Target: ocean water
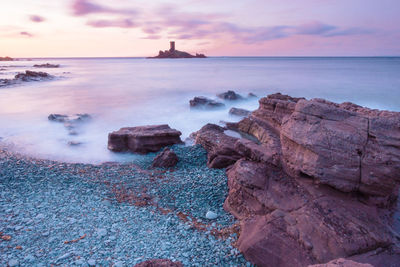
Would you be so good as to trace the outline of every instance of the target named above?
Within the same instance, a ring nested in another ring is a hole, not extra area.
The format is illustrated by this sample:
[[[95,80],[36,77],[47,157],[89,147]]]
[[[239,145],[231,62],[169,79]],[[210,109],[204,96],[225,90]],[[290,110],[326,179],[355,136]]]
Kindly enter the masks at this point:
[[[189,100],[195,96],[205,96],[216,99],[216,94],[231,89],[244,96],[251,92],[260,97],[277,92],[309,98],[324,98],[337,102],[351,101],[357,104],[374,108],[400,111],[400,58],[231,58],[227,58],[184,59],[106,58],[91,58],[69,59],[60,58],[24,60],[11,62],[0,62],[0,78],[10,78],[18,72],[26,70],[35,70],[32,65],[44,63],[60,64],[61,68],[51,69],[35,69],[58,76],[56,80],[40,82],[31,82],[0,89],[0,132],[1,144],[23,153],[37,157],[72,162],[98,163],[108,161],[118,161],[131,160],[139,156],[113,153],[107,150],[107,134],[122,127],[165,123],[181,131],[183,140],[207,123],[220,123],[220,121],[236,121],[240,119],[227,113],[232,106],[255,110],[258,106],[258,98],[251,98],[240,101],[225,102],[226,108],[215,110],[194,110],[189,108]],[[78,135],[74,136],[69,135],[63,124],[51,122],[46,118],[53,113],[68,114],[89,113],[93,119],[81,126]],[[69,141],[82,142],[80,146],[68,146]]]

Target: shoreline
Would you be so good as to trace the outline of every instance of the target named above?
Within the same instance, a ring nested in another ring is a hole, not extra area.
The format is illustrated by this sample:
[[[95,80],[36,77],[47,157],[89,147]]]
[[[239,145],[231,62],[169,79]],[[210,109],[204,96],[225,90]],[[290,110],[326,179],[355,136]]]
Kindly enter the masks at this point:
[[[172,147],[182,160],[173,171],[148,168],[153,156],[145,156],[142,162],[121,164],[117,163],[104,163],[100,165],[66,163],[37,159],[0,149],[1,199],[1,212],[4,219],[0,221],[0,232],[11,237],[10,241],[0,242],[1,264],[7,265],[10,261],[15,260],[21,265],[50,264],[84,264],[93,259],[97,264],[106,265],[120,263],[132,265],[148,259],[161,257],[178,260],[189,266],[193,259],[199,265],[231,263],[247,264],[242,255],[229,244],[236,240],[234,230],[229,228],[236,223],[232,216],[224,211],[222,205],[228,191],[224,171],[208,169],[205,164],[205,151],[198,146],[193,147]],[[208,220],[204,218],[207,210],[213,210],[220,215],[216,220]],[[124,256],[124,251],[129,253],[129,257]]]

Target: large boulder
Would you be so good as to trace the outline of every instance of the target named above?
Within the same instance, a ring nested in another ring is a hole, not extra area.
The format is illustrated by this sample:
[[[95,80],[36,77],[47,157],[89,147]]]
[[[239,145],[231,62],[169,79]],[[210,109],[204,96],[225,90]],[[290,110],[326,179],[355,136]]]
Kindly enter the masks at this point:
[[[251,114],[251,111],[244,109],[232,107],[229,111],[229,114],[236,116],[245,117]]]
[[[157,152],[162,148],[171,145],[182,143],[180,138],[181,132],[175,129],[171,129],[168,125],[164,124],[165,125],[155,125],[132,127],[121,128],[120,130],[110,133],[108,137],[108,149],[115,152],[119,152],[128,151],[136,153],[142,153]]]
[[[177,155],[176,155],[174,151],[173,151],[167,147],[153,159],[152,167],[166,168],[173,167],[177,164],[179,160]]]
[[[207,150],[208,154],[208,158],[207,165],[211,168],[225,168],[233,164],[242,157],[241,154],[236,151],[234,147],[235,143],[238,139],[234,137],[229,136],[224,133],[225,129],[224,128],[214,124],[208,124],[203,127],[197,132],[192,134],[195,140],[195,143],[203,146]]]

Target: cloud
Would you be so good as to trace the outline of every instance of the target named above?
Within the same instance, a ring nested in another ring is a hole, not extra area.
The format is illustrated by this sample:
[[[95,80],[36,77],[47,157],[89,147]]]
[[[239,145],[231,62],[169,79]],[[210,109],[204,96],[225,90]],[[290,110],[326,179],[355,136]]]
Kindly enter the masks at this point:
[[[75,16],[82,16],[95,13],[103,13],[116,14],[120,14],[133,15],[138,13],[138,11],[134,9],[116,9],[105,6],[98,4],[95,3],[88,0],[74,0],[74,1],[71,6],[72,7],[72,11]]]
[[[32,15],[28,18],[33,22],[39,23],[42,22],[46,20],[45,18],[38,15]]]
[[[138,26],[138,25],[133,22],[129,19],[120,19],[116,20],[91,20],[87,22],[87,25],[97,28],[115,27],[122,28],[134,28]]]
[[[24,31],[20,32],[20,35],[28,37],[33,37],[34,35],[28,32]]]
[[[97,3],[92,0],[74,0],[72,7],[73,14],[76,16],[84,16],[98,13],[117,14],[119,18],[108,20],[100,19],[87,21],[87,25],[97,28],[115,27],[124,28],[139,28],[147,35],[142,39],[159,39],[163,36],[169,36],[167,38],[191,40],[201,40],[222,39],[227,41],[238,42],[246,44],[253,43],[263,43],[268,41],[281,39],[299,35],[307,35],[324,37],[347,36],[373,33],[370,29],[356,28],[345,28],[328,24],[318,21],[314,21],[298,25],[269,25],[254,27],[246,27],[228,21],[229,17],[225,14],[192,12],[181,12],[179,6],[173,5],[161,5],[156,8],[145,10],[147,12],[138,12],[138,9],[126,8],[128,9],[118,9],[107,7]]]

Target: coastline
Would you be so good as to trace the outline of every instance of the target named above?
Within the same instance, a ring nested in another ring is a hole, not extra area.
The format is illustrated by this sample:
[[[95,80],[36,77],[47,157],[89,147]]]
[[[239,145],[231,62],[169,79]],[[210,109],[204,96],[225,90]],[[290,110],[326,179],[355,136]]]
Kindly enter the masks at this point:
[[[174,150],[182,160],[174,170],[149,169],[153,155],[143,156],[143,161],[135,163],[105,163],[100,165],[67,163],[36,159],[0,149],[1,196],[1,211],[4,219],[0,220],[1,234],[10,236],[12,240],[0,242],[1,264],[6,266],[11,261],[29,265],[72,264],[81,265],[94,260],[97,265],[123,264],[133,265],[152,258],[167,258],[181,261],[185,265],[190,265],[193,259],[200,265],[235,263],[239,265],[247,264],[242,255],[230,244],[236,240],[236,235],[230,227],[235,224],[234,217],[224,211],[222,205],[228,191],[224,171],[208,169],[205,164],[206,158],[204,150],[198,146],[191,147],[173,146]],[[204,218],[207,210],[212,210],[220,215],[217,219],[210,221]]]

